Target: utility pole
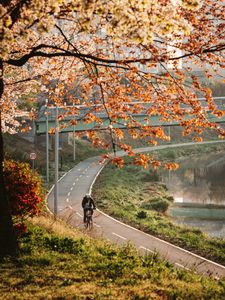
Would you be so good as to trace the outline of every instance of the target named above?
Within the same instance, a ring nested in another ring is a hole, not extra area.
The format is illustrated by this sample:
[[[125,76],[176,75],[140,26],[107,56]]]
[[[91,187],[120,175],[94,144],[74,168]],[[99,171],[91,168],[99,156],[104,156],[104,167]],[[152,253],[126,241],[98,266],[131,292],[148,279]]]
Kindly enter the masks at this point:
[[[46,99],[46,112],[45,110],[46,118],[46,181],[49,182],[49,135],[48,120],[48,99]]]
[[[73,123],[73,161],[75,161],[76,157],[76,152],[75,154],[76,149],[76,145],[75,142],[76,144],[75,139],[75,126]],[[75,123],[75,119],[74,106],[74,101],[73,103],[73,120]]]
[[[58,113],[58,107],[56,104],[55,115],[55,178],[54,195],[54,214],[55,218],[57,217],[57,213],[58,209],[57,204],[58,206],[58,155],[59,137],[59,130]]]

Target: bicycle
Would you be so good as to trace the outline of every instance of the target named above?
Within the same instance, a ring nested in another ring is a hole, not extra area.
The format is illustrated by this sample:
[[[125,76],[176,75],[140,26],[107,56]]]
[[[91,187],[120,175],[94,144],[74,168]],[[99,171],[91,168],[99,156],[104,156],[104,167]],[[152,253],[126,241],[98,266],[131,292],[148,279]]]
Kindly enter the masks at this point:
[[[91,230],[93,227],[92,211],[93,210],[88,209],[86,213],[86,217],[85,228]]]

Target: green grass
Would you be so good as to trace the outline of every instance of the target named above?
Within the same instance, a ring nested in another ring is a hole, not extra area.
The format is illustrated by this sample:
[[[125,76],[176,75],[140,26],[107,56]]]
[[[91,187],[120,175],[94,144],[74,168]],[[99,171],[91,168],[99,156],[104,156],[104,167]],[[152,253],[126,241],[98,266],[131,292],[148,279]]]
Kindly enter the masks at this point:
[[[36,218],[29,226],[29,231],[21,241],[21,255],[17,258],[12,259],[8,258],[0,262],[0,299],[102,299],[134,299],[190,299],[223,299],[225,295],[225,281],[204,277],[179,269],[174,268],[171,264],[160,260],[157,255],[141,257],[131,245],[126,245],[119,247],[110,244],[105,241],[94,240],[87,236],[47,217]]]
[[[164,202],[171,203],[171,198],[167,193],[166,187],[158,181],[157,175],[152,170],[143,170],[137,167],[128,164],[123,169],[119,169],[111,165],[106,166],[100,174],[95,183],[93,193],[95,199],[99,208],[111,215],[148,233],[152,234],[177,245],[222,264],[225,265],[225,240],[217,238],[212,238],[202,232],[198,229],[176,225],[167,215],[156,211],[160,205],[164,205]],[[203,145],[198,150],[195,146],[191,153],[195,153],[204,151],[218,151],[214,149],[221,149],[222,145],[209,146]],[[176,156],[185,155],[190,155],[189,149],[177,149],[180,153],[177,154],[175,149]],[[167,159],[167,150],[159,153],[161,159]],[[171,159],[171,154],[169,151],[169,156]],[[155,206],[156,201],[157,205]]]
[[[198,144],[190,146],[181,147],[173,148],[169,148],[158,151],[154,151],[150,153],[152,153],[158,158],[162,160],[166,160],[173,161],[184,158],[188,156],[195,155],[218,153],[224,153],[225,149],[225,141],[224,143],[206,144]]]

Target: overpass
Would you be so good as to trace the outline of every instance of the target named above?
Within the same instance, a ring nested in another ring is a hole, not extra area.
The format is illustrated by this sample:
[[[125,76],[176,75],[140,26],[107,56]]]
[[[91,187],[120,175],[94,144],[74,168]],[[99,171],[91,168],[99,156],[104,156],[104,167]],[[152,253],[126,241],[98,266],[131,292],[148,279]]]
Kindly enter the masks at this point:
[[[92,122],[88,123],[84,121],[85,117],[88,113],[93,111],[93,109],[97,105],[93,105],[89,107],[82,105],[77,106],[51,107],[43,106],[40,111],[38,118],[35,122],[36,126],[36,134],[40,135],[46,133],[46,128],[50,130],[55,128],[56,115],[60,115],[65,116],[62,120],[59,120],[60,133],[94,130],[103,130],[109,127],[110,123],[109,119],[106,113],[102,112],[94,112],[93,114],[99,119],[101,119],[102,123]],[[132,114],[132,119],[136,122],[145,126],[150,126],[154,127],[161,126],[177,126],[180,124],[176,121],[169,122],[164,120],[161,116],[149,116],[144,112],[137,114]],[[215,97],[213,98],[219,110],[225,110],[225,96],[223,97]],[[210,110],[207,114],[208,118],[211,122],[220,123],[225,122],[225,115],[219,118],[210,113]],[[127,124],[125,120],[120,117],[114,125],[113,123],[113,127],[122,129],[127,128]],[[78,107],[79,111],[79,115],[65,115],[68,111],[73,109]],[[135,104],[139,104],[147,106],[149,105],[148,103],[138,102],[133,102],[129,103],[125,103],[123,104],[131,106]],[[198,98],[202,105],[203,109],[206,105],[206,102],[204,98]],[[71,125],[71,120],[75,120],[78,123],[75,125]],[[190,118],[187,112],[186,114],[186,119]]]

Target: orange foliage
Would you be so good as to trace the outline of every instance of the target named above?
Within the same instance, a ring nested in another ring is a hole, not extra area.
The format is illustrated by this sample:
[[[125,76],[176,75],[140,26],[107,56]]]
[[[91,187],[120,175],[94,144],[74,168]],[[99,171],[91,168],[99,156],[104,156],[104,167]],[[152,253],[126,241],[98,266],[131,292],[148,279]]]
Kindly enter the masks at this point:
[[[124,165],[124,159],[121,157],[115,157],[111,159],[111,162],[117,166],[117,167],[122,168]]]
[[[149,166],[149,161],[150,159],[148,155],[140,153],[140,154],[137,155],[137,157],[135,157],[134,162],[135,165],[143,166],[146,170]]]
[[[75,121],[74,119],[70,121],[70,123],[73,127],[74,126],[78,123],[76,119]]]
[[[165,163],[164,166],[165,169],[172,170],[177,170],[175,169],[179,168],[179,164],[175,163]]]
[[[128,152],[126,153],[130,156],[134,156],[134,152],[131,146],[130,146],[126,144],[120,144],[120,146],[119,144],[120,148],[126,152]]]
[[[183,127],[183,136],[194,134],[194,141],[201,141],[201,135],[204,129],[211,128],[220,136],[225,136],[225,131],[209,120],[208,110],[217,118],[224,117],[224,111],[219,109],[213,99],[211,89],[192,72],[193,65],[204,72],[208,79],[224,67],[225,61],[221,54],[225,47],[222,40],[223,24],[215,21],[224,18],[224,7],[216,0],[190,1],[167,1],[163,0],[153,1],[110,1],[106,6],[104,1],[65,0],[59,1],[24,1],[14,0],[0,4],[0,33],[2,40],[0,47],[0,55],[3,65],[1,80],[4,90],[1,95],[1,114],[3,131],[15,132],[18,125],[18,105],[26,95],[31,102],[40,101],[40,105],[46,105],[40,94],[49,99],[48,107],[56,105],[64,108],[64,101],[69,108],[64,112],[60,111],[58,119],[66,121],[60,124],[61,131],[68,125],[75,126],[80,122],[88,123],[93,130],[85,133],[95,146],[109,149],[109,143],[133,156],[134,152],[131,146],[123,142],[124,136],[121,125],[133,139],[141,139],[155,146],[160,139],[166,141],[171,140],[162,127],[154,122],[158,120],[168,125],[174,122]],[[139,155],[133,160],[136,165],[157,167],[161,164],[144,155]],[[101,128],[110,134],[107,142],[97,133]],[[121,166],[121,161],[115,158],[115,163]],[[49,133],[54,135],[55,129],[50,128]],[[124,14],[124,6],[129,13]],[[137,118],[141,113],[143,120]],[[197,95],[205,99],[198,100]],[[30,114],[34,116],[33,109]],[[67,117],[71,120],[66,122]]]

